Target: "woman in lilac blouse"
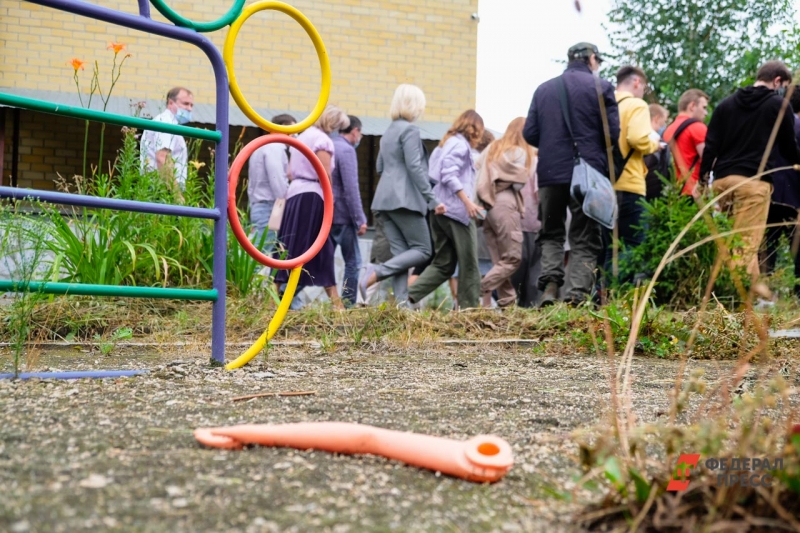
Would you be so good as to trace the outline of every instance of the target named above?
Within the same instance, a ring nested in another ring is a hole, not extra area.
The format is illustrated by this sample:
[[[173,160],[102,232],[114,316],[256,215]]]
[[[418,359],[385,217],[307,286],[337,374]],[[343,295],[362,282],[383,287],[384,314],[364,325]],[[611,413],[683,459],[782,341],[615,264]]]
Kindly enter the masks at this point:
[[[485,216],[485,211],[472,201],[475,185],[475,165],[473,149],[481,140],[484,130],[484,124],[480,115],[474,110],[468,110],[458,117],[432,154],[429,164],[429,176],[435,184],[433,192],[438,203],[431,221],[431,227],[435,250],[432,262],[408,289],[408,301],[415,304],[452,277],[458,264],[459,276],[457,300],[460,308],[473,308],[479,305],[480,277],[477,252],[477,231],[474,219]]]
[[[317,174],[309,160],[296,149],[290,148],[290,172],[292,180],[287,192],[284,214],[277,240],[284,245],[288,258],[298,257],[310,248],[321,228],[324,209],[323,193]],[[335,165],[334,145],[329,133],[348,127],[349,120],[346,114],[335,105],[328,105],[314,125],[299,135],[298,139],[311,149],[317,155],[329,178]],[[297,293],[307,286],[323,286],[335,309],[344,309],[337,292],[334,265],[334,244],[329,236],[327,241],[321,250],[312,260],[305,264],[298,285]],[[281,270],[276,274],[275,281],[279,286],[288,281],[289,271]],[[279,257],[280,252],[276,252],[274,257]]]

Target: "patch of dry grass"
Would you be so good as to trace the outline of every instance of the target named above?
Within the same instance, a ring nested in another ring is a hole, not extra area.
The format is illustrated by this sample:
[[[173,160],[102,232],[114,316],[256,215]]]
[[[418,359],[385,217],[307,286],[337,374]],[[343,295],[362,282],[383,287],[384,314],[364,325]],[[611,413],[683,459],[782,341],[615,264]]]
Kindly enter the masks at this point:
[[[340,313],[323,304],[290,314],[274,340],[314,342],[326,347],[344,343],[356,344],[382,342],[420,344],[444,340],[488,341],[504,339],[540,342],[540,351],[550,353],[594,353],[594,339],[605,352],[604,318],[608,313],[615,350],[623,350],[631,318],[633,300],[613,300],[602,314],[584,307],[575,309],[560,305],[544,309],[511,308],[501,311],[485,309],[450,312],[433,310],[409,311],[388,306],[357,308]],[[87,342],[108,337],[121,328],[132,328],[135,341],[205,344],[210,342],[211,304],[166,300],[112,299],[76,297],[51,297],[38,302],[34,311],[30,338],[32,343],[70,340]],[[685,351],[695,324],[699,324],[691,357],[706,359],[734,359],[743,349],[750,350],[760,341],[757,337],[741,337],[746,314],[729,312],[720,304],[706,311],[672,312],[650,306],[645,314],[635,353],[666,358],[680,357]],[[274,313],[275,307],[272,301],[258,298],[228,298],[227,342],[249,342],[260,336]],[[796,325],[796,306],[783,305],[766,318],[774,329]],[[791,340],[770,339],[770,348],[780,356],[792,356]],[[7,338],[14,332],[8,330],[10,307],[0,306],[0,334]]]

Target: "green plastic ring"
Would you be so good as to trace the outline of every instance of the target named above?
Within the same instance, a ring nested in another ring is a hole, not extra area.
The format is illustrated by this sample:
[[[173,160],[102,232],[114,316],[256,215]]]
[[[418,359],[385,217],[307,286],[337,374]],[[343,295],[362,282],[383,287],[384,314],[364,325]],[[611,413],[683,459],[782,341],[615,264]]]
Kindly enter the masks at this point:
[[[151,4],[166,18],[178,26],[189,28],[201,33],[212,32],[229,25],[238,18],[245,4],[245,0],[235,0],[234,4],[228,12],[220,18],[211,22],[194,22],[178,14],[167,5],[164,0],[150,0]]]

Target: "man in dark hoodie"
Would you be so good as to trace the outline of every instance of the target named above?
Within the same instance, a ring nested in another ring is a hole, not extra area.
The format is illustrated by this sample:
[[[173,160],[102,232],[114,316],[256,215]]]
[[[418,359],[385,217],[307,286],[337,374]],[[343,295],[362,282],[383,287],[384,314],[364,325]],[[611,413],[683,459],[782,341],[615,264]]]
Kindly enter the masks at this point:
[[[742,233],[743,249],[732,253],[731,268],[744,267],[753,282],[753,290],[762,298],[772,298],[765,284],[756,282],[760,273],[757,255],[763,236],[768,214],[772,187],[770,175],[754,179],[749,179],[758,173],[774,124],[781,119],[775,144],[781,155],[791,164],[800,164],[800,150],[795,139],[794,118],[790,108],[781,113],[786,88],[791,82],[792,76],[786,65],[779,61],[769,61],[760,68],[754,85],[739,89],[731,96],[722,101],[713,113],[709,124],[700,172],[701,182],[707,183],[709,173],[713,170],[712,190],[718,195],[743,182],[748,182],[720,200],[720,207],[734,215],[734,228],[759,227]]]
[[[600,225],[585,215],[580,204],[570,196],[570,185],[575,162],[573,139],[582,158],[598,171],[609,176],[609,167],[600,98],[604,103],[611,143],[616,146],[620,133],[619,113],[613,87],[608,81],[595,79],[601,60],[597,47],[589,43],[579,43],[568,50],[569,63],[563,74],[540,85],[534,94],[523,132],[526,141],[540,150],[537,168],[540,204],[539,216],[542,223],[539,241],[542,250],[541,271],[538,286],[543,292],[540,306],[552,305],[558,298],[559,289],[564,283],[564,245],[566,237],[566,213],[568,208],[572,215],[569,232],[570,254],[570,290],[564,297],[566,302],[574,304],[584,302],[594,288],[594,271],[602,245]],[[563,117],[559,97],[560,77],[566,90],[572,131],[572,136]]]

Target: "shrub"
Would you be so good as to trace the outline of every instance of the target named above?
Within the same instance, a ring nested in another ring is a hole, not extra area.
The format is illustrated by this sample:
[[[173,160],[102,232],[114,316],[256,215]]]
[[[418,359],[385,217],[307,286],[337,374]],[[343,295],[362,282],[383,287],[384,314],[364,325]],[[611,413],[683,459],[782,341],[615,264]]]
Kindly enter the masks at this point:
[[[671,180],[665,180],[662,196],[646,204],[641,223],[645,236],[642,244],[620,255],[620,279],[631,279],[639,272],[653,274],[672,242],[697,213],[698,207],[690,198],[682,196]],[[701,301],[718,253],[717,243],[708,242],[668,264],[660,275],[655,288],[655,302],[673,307],[694,307]],[[708,222],[712,219],[717,233],[731,230],[732,222],[725,214],[718,213],[712,217],[702,218],[694,223],[684,237],[678,249],[705,239],[713,234]],[[723,269],[716,281],[714,293],[719,300],[736,300],[737,293],[727,269]]]
[[[48,279],[51,275],[51,270],[43,267],[43,258],[47,251],[41,235],[34,234],[36,238],[30,239],[30,228],[20,223],[19,204],[12,206],[5,202],[0,205],[0,273],[24,286],[38,278]],[[3,318],[3,325],[11,352],[14,375],[19,375],[23,352],[27,350],[26,363],[28,367],[32,366],[32,360],[35,350],[27,345],[36,332],[33,320],[37,304],[47,297],[40,291],[22,291],[13,293],[12,303],[5,311]]]
[[[170,255],[174,240],[182,240],[174,235],[175,226],[165,219],[154,223],[154,215],[104,209],[70,208],[65,217],[56,206],[44,205],[45,218],[33,224],[37,231],[47,236],[45,243],[59,265],[62,280],[70,282],[118,285],[157,285],[180,284],[183,267],[180,260]],[[175,202],[174,195],[155,172],[140,174],[137,142],[134,131],[126,128],[123,132],[124,142],[115,166],[115,175],[99,174],[89,181],[77,176],[70,186],[63,180],[58,184],[61,190],[100,197],[134,200]]]

